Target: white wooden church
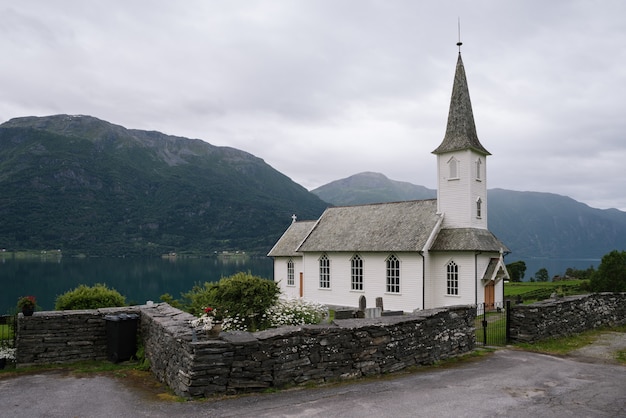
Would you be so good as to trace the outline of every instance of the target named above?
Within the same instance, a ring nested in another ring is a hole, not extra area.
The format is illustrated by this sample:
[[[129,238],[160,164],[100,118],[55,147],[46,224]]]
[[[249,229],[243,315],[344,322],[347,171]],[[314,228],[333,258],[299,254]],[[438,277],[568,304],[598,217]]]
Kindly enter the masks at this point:
[[[459,51],[445,136],[442,142],[433,152],[437,159],[437,199],[328,208],[316,221],[294,221],[267,255],[274,258],[274,277],[284,294],[330,305],[357,307],[361,294],[366,297],[368,307],[374,307],[376,298],[382,297],[385,310],[409,311],[461,304],[484,304],[491,306],[503,300],[503,281],[509,277],[502,256],[510,250],[488,230],[487,179],[487,158],[490,154],[478,140],[463,63]]]

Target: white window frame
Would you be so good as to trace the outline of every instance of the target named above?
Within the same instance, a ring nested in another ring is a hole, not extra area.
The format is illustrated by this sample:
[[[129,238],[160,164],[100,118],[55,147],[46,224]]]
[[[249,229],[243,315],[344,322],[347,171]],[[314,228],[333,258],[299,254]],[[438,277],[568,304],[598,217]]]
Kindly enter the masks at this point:
[[[460,171],[460,162],[461,161],[457,160],[454,156],[449,159],[447,165],[448,163],[449,180],[458,180],[460,177],[459,173]]]
[[[459,296],[459,265],[452,260],[446,264],[446,294],[449,296]]]
[[[481,217],[482,219],[482,200],[479,196],[476,201],[476,217],[480,219]]]
[[[295,286],[295,273],[294,262],[292,258],[290,258],[287,262],[287,286]]]
[[[401,293],[400,292],[401,276],[400,261],[398,257],[394,254],[391,254],[386,260],[386,293],[397,294]]]
[[[475,176],[477,177],[475,177],[477,181],[482,181],[482,160],[479,158],[478,158],[475,163],[476,165],[475,170],[476,168]]]
[[[330,289],[331,285],[330,264],[330,260],[327,254],[323,254],[319,259],[319,285],[320,289]]]
[[[363,274],[363,259],[359,254],[355,254],[350,260],[351,264],[351,291],[364,291]]]

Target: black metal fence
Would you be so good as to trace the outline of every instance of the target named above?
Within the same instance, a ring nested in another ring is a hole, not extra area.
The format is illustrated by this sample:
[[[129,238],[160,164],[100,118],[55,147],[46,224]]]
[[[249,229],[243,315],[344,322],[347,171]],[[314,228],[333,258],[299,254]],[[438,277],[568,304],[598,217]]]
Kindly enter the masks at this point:
[[[506,345],[510,339],[510,331],[509,327],[510,321],[510,312],[511,306],[509,300],[504,302],[486,305],[487,304],[478,304],[477,307],[475,327],[476,327],[476,344],[484,346],[493,346]]]
[[[16,330],[16,315],[2,315],[0,318],[0,369],[10,366],[15,365],[15,352]]]

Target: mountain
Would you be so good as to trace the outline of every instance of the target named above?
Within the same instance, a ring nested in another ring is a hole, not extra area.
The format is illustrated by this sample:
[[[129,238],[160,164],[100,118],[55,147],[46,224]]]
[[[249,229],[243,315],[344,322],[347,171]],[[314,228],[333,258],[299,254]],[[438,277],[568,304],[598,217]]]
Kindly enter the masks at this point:
[[[499,189],[488,190],[489,229],[512,250],[512,259],[546,258],[569,259],[598,259],[613,249],[626,250],[626,213],[615,209],[596,209],[567,197],[551,193],[523,192]],[[345,179],[335,181],[311,191],[322,199],[334,205],[348,205],[432,198],[436,198],[436,190],[426,188],[409,183],[390,180],[382,174],[369,172],[354,175]]]
[[[422,186],[418,186],[407,182],[402,182],[391,180],[382,174],[370,172],[363,172],[344,179],[334,181],[311,191],[323,200],[332,204],[344,206],[371,203],[411,200],[418,200],[436,198],[436,191]]]
[[[317,218],[328,204],[251,154],[232,148],[214,146],[201,140],[171,136],[152,131],[132,130],[88,116],[57,115],[46,117],[28,117],[12,119],[0,126],[0,249],[60,249],[64,252],[94,255],[148,255],[188,251],[207,253],[224,250],[242,250],[266,253],[289,225],[293,212],[305,219]]]

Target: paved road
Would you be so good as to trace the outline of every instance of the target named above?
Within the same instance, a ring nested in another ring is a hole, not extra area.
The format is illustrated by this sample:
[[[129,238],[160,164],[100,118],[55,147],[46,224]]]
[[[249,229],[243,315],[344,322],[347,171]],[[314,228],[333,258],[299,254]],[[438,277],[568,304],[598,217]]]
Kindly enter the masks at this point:
[[[614,364],[596,363],[503,349],[481,359],[450,368],[422,371],[409,375],[317,389],[299,389],[270,394],[261,394],[222,400],[177,403],[159,400],[154,394],[125,386],[122,381],[103,376],[77,377],[54,372],[0,379],[0,417],[65,417],[253,417],[420,417],[626,417],[626,367]]]

